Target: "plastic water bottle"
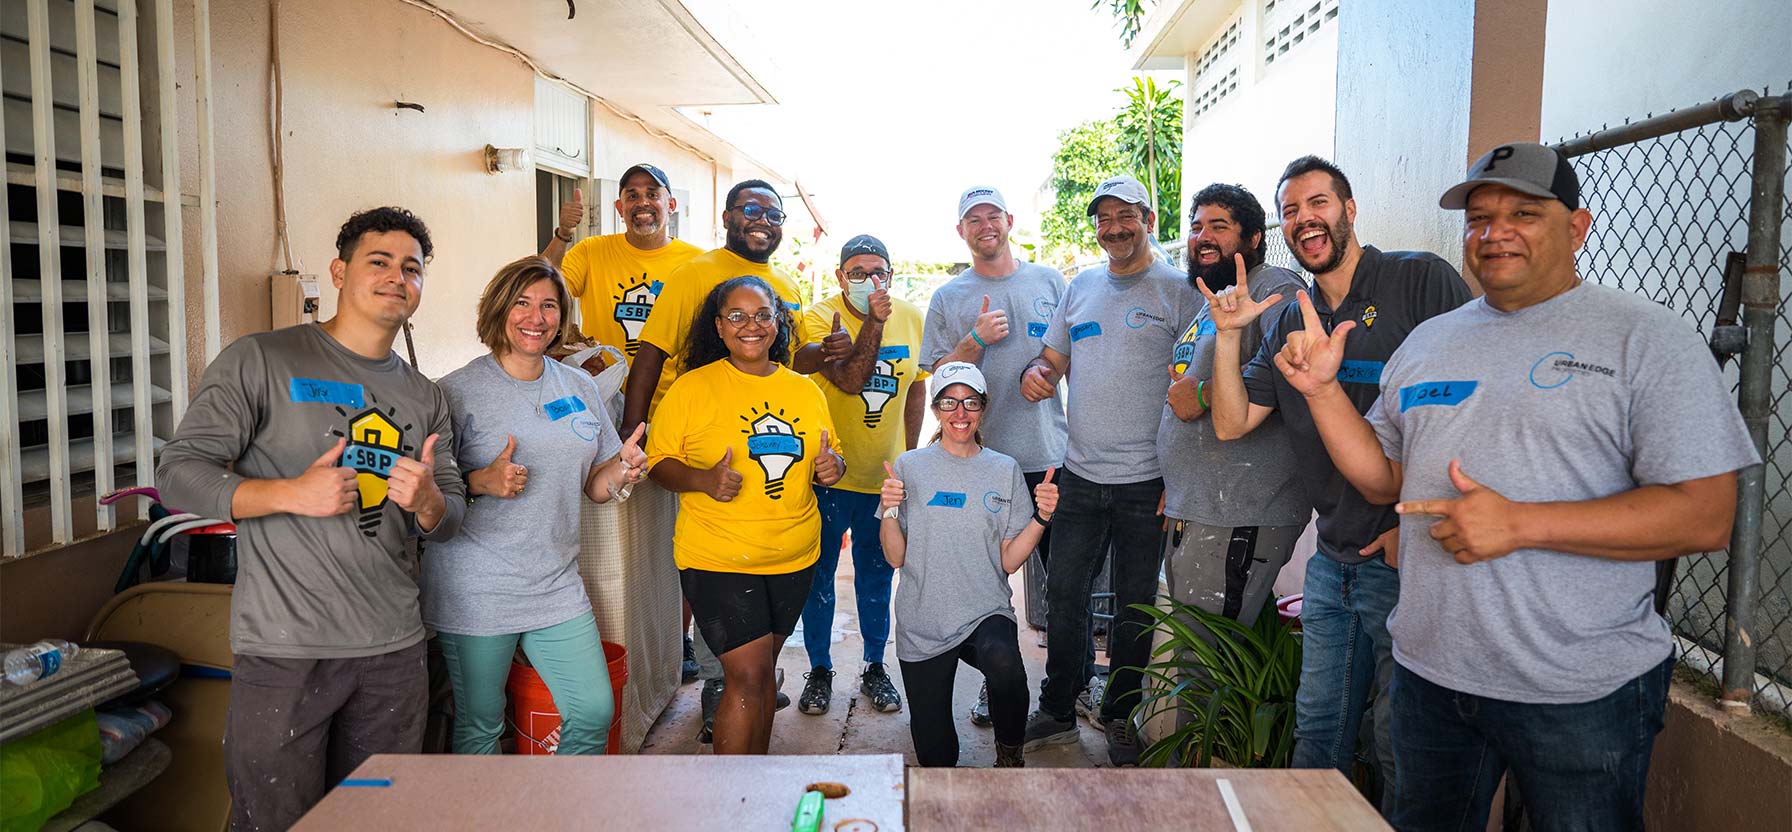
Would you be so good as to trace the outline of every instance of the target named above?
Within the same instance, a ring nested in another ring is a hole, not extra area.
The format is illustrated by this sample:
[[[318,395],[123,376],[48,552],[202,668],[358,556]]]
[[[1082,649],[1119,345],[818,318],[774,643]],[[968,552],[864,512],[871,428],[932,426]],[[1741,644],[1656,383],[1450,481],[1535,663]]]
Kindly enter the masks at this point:
[[[75,644],[59,639],[47,639],[29,646],[11,650],[4,657],[5,682],[18,687],[55,674],[66,663],[74,659],[80,649]]]

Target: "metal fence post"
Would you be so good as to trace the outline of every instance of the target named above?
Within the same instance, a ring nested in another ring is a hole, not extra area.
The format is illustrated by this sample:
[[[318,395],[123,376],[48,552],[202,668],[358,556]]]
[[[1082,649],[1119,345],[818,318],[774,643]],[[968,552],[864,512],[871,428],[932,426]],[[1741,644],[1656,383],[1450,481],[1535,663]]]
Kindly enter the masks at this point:
[[[1749,211],[1748,242],[1742,297],[1748,342],[1740,363],[1739,407],[1751,438],[1763,461],[1770,459],[1767,434],[1771,400],[1771,370],[1775,345],[1775,326],[1780,297],[1779,286],[1780,233],[1784,212],[1784,186],[1788,116],[1792,116],[1792,94],[1756,100],[1753,117],[1755,132]],[[1737,511],[1730,548],[1721,698],[1726,706],[1748,708],[1754,693],[1756,632],[1754,614],[1765,495],[1765,464],[1746,469],[1739,475]]]

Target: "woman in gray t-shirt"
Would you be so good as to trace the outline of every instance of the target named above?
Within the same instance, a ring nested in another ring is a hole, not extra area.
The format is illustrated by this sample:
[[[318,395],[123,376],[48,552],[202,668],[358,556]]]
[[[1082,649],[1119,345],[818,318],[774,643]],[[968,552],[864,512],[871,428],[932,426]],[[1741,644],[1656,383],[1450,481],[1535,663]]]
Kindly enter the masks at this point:
[[[956,766],[959,752],[950,697],[959,660],[981,671],[987,680],[999,767],[1023,767],[1022,752],[1029,690],[1017,640],[1017,628],[1008,579],[1032,553],[1058,505],[1053,468],[1029,498],[1021,468],[1013,458],[983,447],[980,429],[988,401],[986,381],[974,364],[952,361],[934,371],[932,410],[941,427],[930,445],[902,454],[887,471],[880,502],[883,512],[880,533],[886,560],[901,573],[894,601],[896,651],[910,703],[911,734],[921,766]]]
[[[561,338],[569,298],[558,271],[545,260],[531,256],[505,266],[488,285],[478,304],[478,337],[492,350],[441,380],[456,430],[456,456],[467,481],[469,508],[458,536],[428,549],[422,561],[424,621],[438,631],[456,702],[453,752],[494,754],[504,722],[505,684],[519,643],[548,687],[562,718],[557,754],[602,754],[615,706],[595,617],[577,569],[580,500],[609,501],[621,487],[643,479],[646,459],[636,437],[621,443],[591,375],[544,356]]]

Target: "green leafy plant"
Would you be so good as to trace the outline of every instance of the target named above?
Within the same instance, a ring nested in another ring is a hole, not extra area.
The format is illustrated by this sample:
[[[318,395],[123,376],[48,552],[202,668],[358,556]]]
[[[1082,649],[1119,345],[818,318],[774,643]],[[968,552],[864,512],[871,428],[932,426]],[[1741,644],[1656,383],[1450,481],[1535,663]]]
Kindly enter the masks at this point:
[[[1127,102],[1116,115],[1115,121],[1119,131],[1121,155],[1131,170],[1148,188],[1157,217],[1157,237],[1161,242],[1180,238],[1180,196],[1183,138],[1183,101],[1174,93],[1182,84],[1174,80],[1160,87],[1154,78],[1134,77],[1132,86],[1116,89],[1127,96]]]
[[[1066,264],[1098,251],[1095,234],[1086,213],[1087,204],[1099,184],[1117,172],[1126,170],[1121,152],[1121,139],[1118,126],[1112,119],[1086,121],[1059,133],[1059,146],[1052,156],[1052,171],[1049,184],[1053,191],[1053,202],[1042,217],[1040,235],[1047,247],[1050,261]]]
[[[1159,606],[1132,605],[1153,617],[1150,629],[1165,636],[1162,644],[1153,651],[1153,662],[1141,671],[1151,680],[1132,716],[1139,723],[1168,712],[1187,716],[1175,730],[1153,742],[1141,755],[1144,766],[1192,765],[1209,768],[1217,758],[1233,768],[1277,768],[1289,766],[1294,742],[1295,696],[1300,674],[1302,644],[1300,634],[1281,622],[1271,600],[1250,626],[1166,597]],[[1213,636],[1211,643],[1202,636],[1203,628]]]
[[[1105,6],[1120,25],[1122,45],[1129,47],[1140,32],[1148,4],[1147,0],[1095,0],[1091,6],[1091,10],[1100,9]]]

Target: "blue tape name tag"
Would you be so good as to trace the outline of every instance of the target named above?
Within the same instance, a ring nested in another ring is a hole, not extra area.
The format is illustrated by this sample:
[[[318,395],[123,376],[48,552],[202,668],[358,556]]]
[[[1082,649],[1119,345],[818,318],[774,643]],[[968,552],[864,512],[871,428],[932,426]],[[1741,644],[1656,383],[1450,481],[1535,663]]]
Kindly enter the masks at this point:
[[[1099,322],[1094,321],[1090,321],[1070,327],[1070,335],[1073,342],[1090,337],[1102,335],[1102,330]]]
[[[652,305],[643,303],[620,302],[615,305],[614,319],[618,321],[626,321],[645,322],[651,313]]]
[[[544,404],[543,408],[552,421],[556,421],[572,414],[585,411],[588,409],[585,403],[577,396],[569,396]]]
[[[289,397],[293,403],[321,403],[337,405],[350,408],[360,408],[366,406],[363,385],[335,381],[294,377],[289,382]]]
[[[877,355],[877,360],[889,361],[894,362],[899,360],[908,359],[911,355],[910,347],[907,345],[894,345],[881,347]]]
[[[863,390],[886,393],[894,396],[898,390],[898,379],[892,376],[874,375],[867,378]]]
[[[661,294],[664,285],[663,281],[655,280],[649,285],[649,289],[656,297]]]
[[[1414,407],[1433,405],[1455,406],[1472,396],[1478,386],[1478,381],[1452,381],[1424,382],[1404,387],[1400,391],[1400,411],[1404,412]]]
[[[1344,382],[1368,384],[1379,384],[1385,363],[1378,361],[1344,360],[1341,365],[1336,377],[1339,382]]]
[[[1028,322],[1027,327],[1027,334],[1031,337],[1043,337],[1047,330],[1047,324],[1043,322]]]
[[[802,440],[797,436],[785,434],[756,434],[748,437],[748,450],[751,455],[785,454],[801,457],[803,450]]]
[[[392,466],[401,455],[394,449],[358,443],[350,443],[345,448],[341,462],[342,467],[349,468],[359,472],[375,474],[383,478],[388,476]]]
[[[961,509],[965,506],[967,499],[965,493],[959,492],[937,491],[926,505],[932,506]]]

